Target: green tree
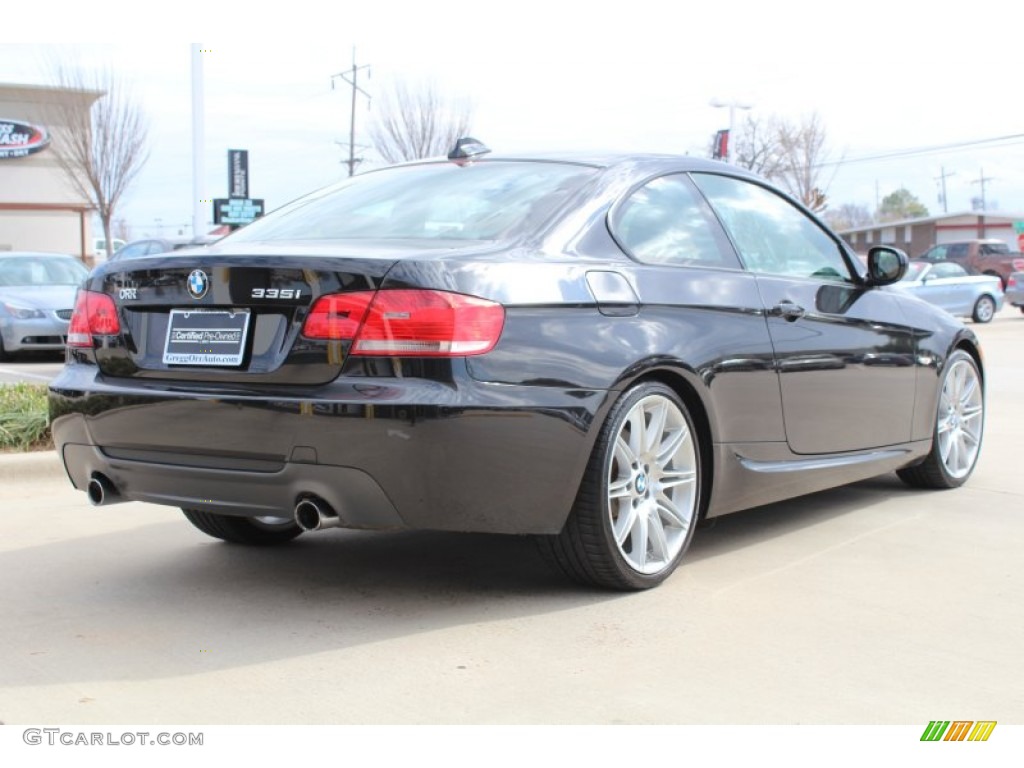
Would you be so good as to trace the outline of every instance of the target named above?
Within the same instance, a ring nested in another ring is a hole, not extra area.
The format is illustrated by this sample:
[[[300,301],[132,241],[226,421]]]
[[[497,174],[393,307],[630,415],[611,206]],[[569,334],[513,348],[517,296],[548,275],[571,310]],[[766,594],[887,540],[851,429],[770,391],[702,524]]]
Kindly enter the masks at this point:
[[[902,187],[883,198],[877,212],[877,219],[882,222],[890,222],[929,216],[929,210],[908,190]]]

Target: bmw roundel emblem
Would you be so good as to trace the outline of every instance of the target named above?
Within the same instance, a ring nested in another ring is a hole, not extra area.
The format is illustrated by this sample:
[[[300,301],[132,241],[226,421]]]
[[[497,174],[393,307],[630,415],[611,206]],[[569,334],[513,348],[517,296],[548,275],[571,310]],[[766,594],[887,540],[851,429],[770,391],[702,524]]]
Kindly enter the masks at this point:
[[[193,298],[198,299],[202,298],[207,293],[209,286],[209,281],[207,275],[201,270],[198,269],[191,272],[187,280],[187,287],[188,291]]]

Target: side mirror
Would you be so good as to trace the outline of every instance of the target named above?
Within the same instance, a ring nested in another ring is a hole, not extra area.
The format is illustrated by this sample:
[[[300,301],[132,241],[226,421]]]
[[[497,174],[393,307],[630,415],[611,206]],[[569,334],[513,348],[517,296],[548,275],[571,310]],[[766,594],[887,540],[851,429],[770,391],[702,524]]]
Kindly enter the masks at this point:
[[[867,280],[870,285],[890,285],[902,279],[908,269],[909,261],[907,255],[901,250],[886,246],[874,246],[867,253]]]

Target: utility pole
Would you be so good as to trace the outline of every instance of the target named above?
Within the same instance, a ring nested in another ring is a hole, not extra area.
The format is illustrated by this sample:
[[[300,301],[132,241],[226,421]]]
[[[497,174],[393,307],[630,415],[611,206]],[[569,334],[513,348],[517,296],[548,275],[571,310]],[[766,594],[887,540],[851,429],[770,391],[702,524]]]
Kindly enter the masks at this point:
[[[980,184],[981,210],[983,211],[987,210],[986,201],[985,186],[986,182],[994,181],[994,177],[985,177],[984,172],[982,167],[979,179],[972,181],[972,184],[976,183]]]
[[[940,197],[943,205],[944,213],[948,213],[947,193],[946,186],[946,179],[957,172],[952,172],[946,173],[943,165],[939,177],[935,177],[936,181],[940,181],[941,185],[941,192]]]
[[[353,177],[355,165],[363,159],[356,160],[354,152],[355,148],[355,117],[357,97],[357,93],[361,93],[369,100],[371,95],[358,85],[358,74],[360,70],[367,70],[367,77],[370,78],[369,65],[356,65],[355,49],[353,45],[352,56],[352,65],[351,69],[331,76],[331,86],[334,91],[336,77],[340,78],[351,86],[351,106],[349,148],[349,158],[346,162],[349,170],[348,175]]]

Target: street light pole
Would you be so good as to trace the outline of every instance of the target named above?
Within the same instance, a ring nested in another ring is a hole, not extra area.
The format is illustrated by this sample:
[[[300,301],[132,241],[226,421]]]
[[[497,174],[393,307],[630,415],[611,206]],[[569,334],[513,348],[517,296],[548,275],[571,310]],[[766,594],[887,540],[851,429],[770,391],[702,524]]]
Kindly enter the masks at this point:
[[[714,99],[710,102],[710,106],[717,108],[728,107],[729,111],[728,138],[726,145],[725,162],[732,165],[734,155],[733,146],[735,135],[734,131],[735,127],[735,109],[750,110],[753,105],[734,100],[728,101],[723,101],[718,99]]]

